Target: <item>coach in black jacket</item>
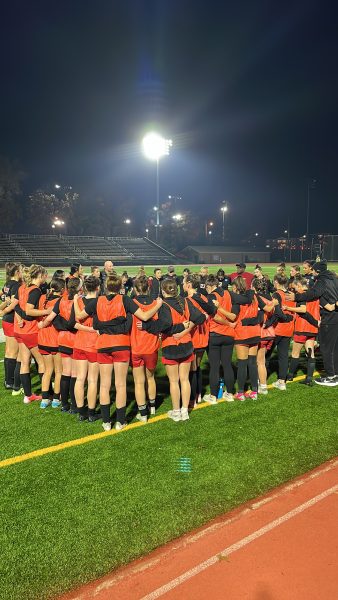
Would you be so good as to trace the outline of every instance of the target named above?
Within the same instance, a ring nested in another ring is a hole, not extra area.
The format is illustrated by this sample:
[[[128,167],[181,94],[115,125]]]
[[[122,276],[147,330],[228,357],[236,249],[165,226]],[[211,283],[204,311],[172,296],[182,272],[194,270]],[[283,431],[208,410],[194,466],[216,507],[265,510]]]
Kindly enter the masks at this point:
[[[338,278],[336,274],[327,270],[327,264],[324,260],[313,264],[313,269],[315,281],[313,287],[301,294],[288,293],[288,298],[297,302],[319,300],[320,304],[320,308],[321,322],[319,330],[319,340],[326,376],[314,380],[317,384],[331,387],[338,386]],[[325,305],[330,305],[334,310],[326,310]]]

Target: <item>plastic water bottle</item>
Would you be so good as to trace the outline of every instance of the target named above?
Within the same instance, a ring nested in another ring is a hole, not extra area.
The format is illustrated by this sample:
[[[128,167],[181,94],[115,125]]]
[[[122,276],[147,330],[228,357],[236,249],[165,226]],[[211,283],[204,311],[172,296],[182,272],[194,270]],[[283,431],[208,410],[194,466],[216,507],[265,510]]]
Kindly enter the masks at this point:
[[[220,399],[223,397],[224,385],[224,381],[222,377],[219,382],[219,387],[218,394],[217,398]]]

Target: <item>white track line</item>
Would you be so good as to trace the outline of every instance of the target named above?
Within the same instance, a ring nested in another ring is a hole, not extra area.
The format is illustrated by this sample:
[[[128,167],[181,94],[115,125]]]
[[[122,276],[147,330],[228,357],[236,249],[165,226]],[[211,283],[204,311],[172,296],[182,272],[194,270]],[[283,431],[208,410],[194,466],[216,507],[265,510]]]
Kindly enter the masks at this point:
[[[278,518],[232,545],[191,569],[158,589],[143,597],[141,600],[155,600],[176,587],[217,563],[220,559],[228,556],[264,535],[283,523],[287,521],[334,493],[338,492],[338,485],[336,485],[325,491]]]

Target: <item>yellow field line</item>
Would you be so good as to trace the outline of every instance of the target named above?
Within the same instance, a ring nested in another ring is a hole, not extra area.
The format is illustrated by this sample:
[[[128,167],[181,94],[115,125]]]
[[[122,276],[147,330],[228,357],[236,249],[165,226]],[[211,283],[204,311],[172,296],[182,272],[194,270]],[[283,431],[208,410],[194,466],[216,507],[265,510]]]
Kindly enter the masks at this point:
[[[57,452],[70,448],[78,446],[98,440],[127,431],[159,422],[168,418],[166,413],[154,417],[146,423],[139,422],[135,422],[128,425],[121,431],[117,431],[113,428],[111,431],[98,433],[68,441],[52,446],[43,448],[30,452],[0,461],[0,468],[4,468],[16,464]],[[194,410],[198,410],[211,406],[209,403],[205,402],[196,406]],[[304,376],[299,376],[294,378],[294,382],[298,381],[304,378]],[[218,404],[226,402],[224,399],[219,399],[217,403]],[[266,386],[270,389],[274,389],[271,383],[270,385]]]

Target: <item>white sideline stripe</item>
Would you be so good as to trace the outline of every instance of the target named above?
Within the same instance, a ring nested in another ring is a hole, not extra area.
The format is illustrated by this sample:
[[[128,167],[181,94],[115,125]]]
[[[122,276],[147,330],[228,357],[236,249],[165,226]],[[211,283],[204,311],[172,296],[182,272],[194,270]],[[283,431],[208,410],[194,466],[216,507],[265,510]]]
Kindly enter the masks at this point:
[[[318,495],[278,518],[232,545],[203,562],[161,587],[147,595],[141,598],[141,600],[155,600],[176,587],[217,563],[220,559],[228,556],[264,535],[283,523],[287,521],[334,493],[338,491],[338,485],[336,485]]]

